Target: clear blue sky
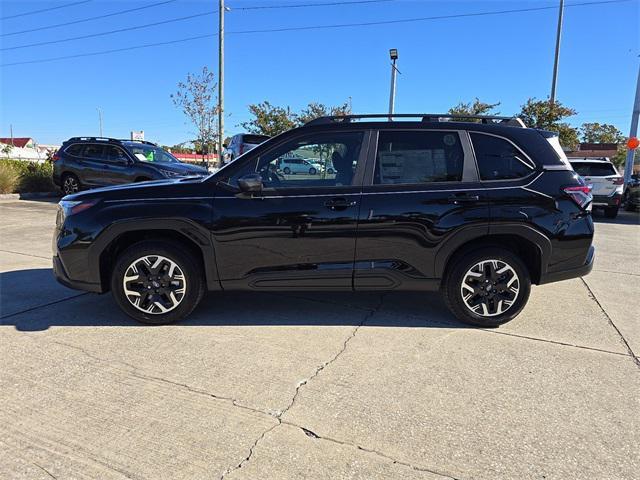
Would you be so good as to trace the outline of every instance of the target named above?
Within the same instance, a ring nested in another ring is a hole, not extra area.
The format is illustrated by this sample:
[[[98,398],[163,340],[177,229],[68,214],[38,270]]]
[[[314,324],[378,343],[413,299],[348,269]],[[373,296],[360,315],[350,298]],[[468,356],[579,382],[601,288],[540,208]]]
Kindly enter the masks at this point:
[[[265,100],[297,110],[312,100],[335,105],[351,97],[354,112],[385,112],[388,104],[389,80],[388,48],[398,48],[400,57],[396,112],[442,112],[460,101],[468,101],[476,97],[488,102],[501,102],[500,113],[513,114],[527,98],[549,96],[558,9],[383,25],[270,33],[232,34],[244,30],[367,22],[558,5],[558,0],[516,1],[435,1],[399,0],[366,4],[299,8],[239,10],[243,7],[329,2],[333,0],[226,0],[231,10],[226,16],[226,134],[242,131],[238,124],[248,118],[247,105]],[[217,73],[217,38],[213,37],[175,44],[65,60],[2,67],[0,136],[8,136],[10,123],[15,136],[30,136],[40,143],[57,143],[71,136],[98,134],[97,106],[103,109],[105,136],[127,137],[132,129],[144,129],[147,139],[170,145],[192,138],[193,129],[169,99],[179,81],[206,65]],[[558,85],[558,100],[580,112],[569,121],[576,126],[586,121],[612,123],[628,134],[640,49],[638,0],[619,3],[566,7]],[[96,0],[32,15],[1,20],[1,64],[102,51],[214,33],[218,30],[216,14],[173,23],[84,40],[9,50],[13,47],[136,26],[216,10],[218,0],[176,1],[152,8],[68,26],[15,35],[9,33],[145,6],[159,1]],[[67,4],[75,0],[46,1],[2,0],[0,17]],[[594,0],[566,0],[568,5]]]

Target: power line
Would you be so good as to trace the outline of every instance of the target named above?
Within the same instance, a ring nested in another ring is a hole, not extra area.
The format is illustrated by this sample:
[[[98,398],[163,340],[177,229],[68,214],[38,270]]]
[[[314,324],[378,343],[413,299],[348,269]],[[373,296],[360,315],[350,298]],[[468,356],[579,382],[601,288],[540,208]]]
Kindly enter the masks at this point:
[[[0,48],[0,51],[14,50],[19,49],[46,45],[66,42],[102,36],[147,28],[160,25],[177,22],[210,15],[218,12],[216,11],[209,11],[187,16],[146,24],[123,28],[114,30],[79,36],[56,40],[47,41],[10,47]]]
[[[263,5],[244,7],[228,7],[230,11],[237,11],[269,9],[296,8],[314,7],[331,6],[338,6],[354,4],[361,4],[380,3],[394,1],[396,0],[355,0],[351,1],[341,1],[321,3],[292,4],[276,5]]]
[[[467,17],[471,17],[506,14],[556,9],[556,6],[547,6],[545,7],[536,7],[488,12],[482,12],[436,16],[405,19],[370,22],[313,26],[289,27],[270,29],[255,30],[233,31],[227,32],[227,35],[234,34],[244,34],[278,32],[297,30],[303,30],[324,29],[369,26],[439,20]],[[60,60],[107,54],[132,50],[180,43],[205,38],[215,37],[218,34],[204,34],[170,41],[139,45],[101,51],[56,57],[0,64],[1,67],[13,66],[27,64],[41,63]],[[602,0],[598,1],[576,3],[564,6],[565,8],[605,4],[621,3],[631,1],[629,0]]]
[[[5,20],[26,16],[32,15],[49,11],[61,9],[90,2],[94,0],[83,0],[56,6],[37,10],[30,11],[8,16],[1,17],[0,20],[4,21]]]
[[[4,37],[27,33],[62,27],[95,20],[105,18],[116,16],[132,12],[151,8],[175,2],[176,0],[165,0],[160,2],[129,9],[101,15],[86,18],[63,23],[56,24],[25,30],[1,34],[0,37]]]

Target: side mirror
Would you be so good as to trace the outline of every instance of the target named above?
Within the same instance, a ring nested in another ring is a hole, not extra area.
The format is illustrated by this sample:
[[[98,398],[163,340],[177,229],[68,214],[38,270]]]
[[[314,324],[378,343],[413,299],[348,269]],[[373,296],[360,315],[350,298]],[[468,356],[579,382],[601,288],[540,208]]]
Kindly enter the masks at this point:
[[[228,148],[228,144],[227,143],[223,143],[223,148]]]
[[[263,188],[263,184],[261,175],[256,173],[247,174],[238,179],[238,185],[241,191],[247,193],[260,193]]]

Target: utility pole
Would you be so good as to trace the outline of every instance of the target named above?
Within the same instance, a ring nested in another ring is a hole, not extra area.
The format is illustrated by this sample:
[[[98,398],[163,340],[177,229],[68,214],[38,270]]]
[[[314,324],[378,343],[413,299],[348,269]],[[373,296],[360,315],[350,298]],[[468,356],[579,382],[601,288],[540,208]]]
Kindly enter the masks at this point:
[[[550,105],[554,105],[556,100],[556,90],[558,69],[560,48],[561,36],[563,20],[564,0],[560,0],[559,14],[558,19],[555,52],[554,64],[552,81],[550,101]]]
[[[218,142],[218,164],[221,165],[222,161],[222,151],[224,139],[224,21],[225,9],[224,0],[219,0],[219,7],[219,76],[218,89],[219,87],[218,98],[218,125],[219,129]]]
[[[99,118],[99,127],[100,137],[104,136],[103,135],[103,128],[102,109],[99,107],[96,108]]]
[[[635,98],[631,121],[631,125],[629,138],[637,137],[638,129],[638,124],[640,113],[640,67],[639,67]],[[635,153],[635,149],[628,148],[626,162],[625,161],[624,180],[626,184],[630,181],[633,170],[634,159]]]
[[[14,147],[13,132],[12,124],[10,124],[10,132],[11,142],[11,146]]]
[[[396,67],[396,62],[398,58],[398,53],[397,49],[390,49],[389,53],[392,61],[391,67],[391,84],[390,88],[389,109],[390,119],[391,121],[391,115],[394,113],[395,105],[396,76],[398,71]]]

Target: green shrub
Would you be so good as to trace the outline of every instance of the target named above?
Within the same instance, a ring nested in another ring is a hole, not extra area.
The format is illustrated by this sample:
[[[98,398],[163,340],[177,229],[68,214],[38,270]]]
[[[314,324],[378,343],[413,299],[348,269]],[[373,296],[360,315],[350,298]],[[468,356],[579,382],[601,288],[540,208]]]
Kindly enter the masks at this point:
[[[14,166],[4,161],[0,161],[0,194],[11,193],[15,191],[19,181],[20,177],[19,173]]]
[[[20,175],[19,193],[34,192],[50,192],[55,190],[55,187],[52,181],[52,164],[48,162],[41,163],[29,162]]]
[[[5,169],[10,170],[16,174],[16,179],[14,184],[13,191],[18,193],[37,192],[50,192],[56,190],[52,180],[53,165],[49,162],[40,163],[22,160],[1,160],[0,165]]]

